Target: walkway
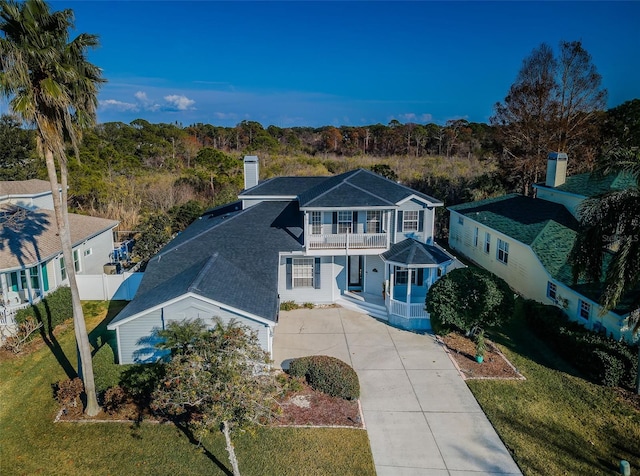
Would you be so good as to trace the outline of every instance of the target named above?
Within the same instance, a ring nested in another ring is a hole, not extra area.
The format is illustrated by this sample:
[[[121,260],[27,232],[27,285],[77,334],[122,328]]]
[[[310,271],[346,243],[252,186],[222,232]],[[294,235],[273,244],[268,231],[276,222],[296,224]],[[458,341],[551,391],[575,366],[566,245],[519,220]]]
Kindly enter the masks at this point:
[[[331,355],[351,364],[360,378],[362,407],[375,465],[378,476],[392,475],[397,476],[422,475],[445,476],[522,475],[519,470],[446,353],[431,335],[421,335],[393,328],[366,315],[337,307],[311,310],[304,309],[282,313],[274,337],[274,361],[286,368],[290,359],[306,355]]]

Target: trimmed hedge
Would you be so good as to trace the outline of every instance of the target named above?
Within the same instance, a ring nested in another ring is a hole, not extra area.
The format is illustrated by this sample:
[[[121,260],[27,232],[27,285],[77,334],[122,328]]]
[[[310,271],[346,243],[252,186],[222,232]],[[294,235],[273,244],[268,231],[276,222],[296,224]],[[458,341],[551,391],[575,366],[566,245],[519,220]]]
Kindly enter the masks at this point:
[[[328,395],[350,400],[358,398],[360,393],[359,381],[356,373],[353,368],[344,362],[336,358],[328,356],[310,356],[297,359],[291,362],[288,373],[295,377],[304,377],[311,387]]]
[[[524,307],[526,321],[534,333],[550,345],[557,353],[577,367],[590,379],[602,385],[609,386],[619,386],[633,389],[637,374],[638,362],[637,349],[633,346],[587,329],[575,321],[570,321],[565,313],[560,309],[554,306],[542,304],[532,300],[525,300]]]
[[[19,310],[16,314],[16,321],[18,324],[22,323],[29,317],[33,317],[39,322],[43,323],[43,331],[50,334],[56,326],[73,317],[73,309],[72,304],[71,291],[69,287],[62,287],[48,295],[41,301],[34,306]]]

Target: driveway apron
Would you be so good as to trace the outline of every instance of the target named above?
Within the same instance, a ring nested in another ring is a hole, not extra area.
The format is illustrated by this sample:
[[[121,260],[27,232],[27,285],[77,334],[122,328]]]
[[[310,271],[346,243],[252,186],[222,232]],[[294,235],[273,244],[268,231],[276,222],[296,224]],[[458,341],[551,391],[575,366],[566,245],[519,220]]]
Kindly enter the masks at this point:
[[[330,355],[349,363],[358,373],[361,389],[361,403],[376,470],[378,476],[433,475],[472,476],[493,475],[522,475],[520,471],[443,348],[431,334],[422,335],[394,328],[369,316],[337,307],[282,312],[275,332],[273,354],[275,363],[286,369],[291,359],[309,355]]]

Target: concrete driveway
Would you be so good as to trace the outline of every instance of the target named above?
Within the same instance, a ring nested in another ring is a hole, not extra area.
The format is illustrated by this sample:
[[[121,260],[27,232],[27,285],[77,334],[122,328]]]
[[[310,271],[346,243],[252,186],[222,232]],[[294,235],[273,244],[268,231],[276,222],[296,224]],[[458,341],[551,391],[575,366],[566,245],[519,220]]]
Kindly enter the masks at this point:
[[[281,313],[274,337],[274,362],[286,369],[291,359],[308,355],[330,355],[348,363],[358,372],[361,388],[361,403],[376,470],[379,476],[432,475],[478,476],[485,475],[518,475],[522,474],[496,433],[448,356],[432,335],[421,335],[397,329],[366,315],[337,307],[336,308],[304,309]]]

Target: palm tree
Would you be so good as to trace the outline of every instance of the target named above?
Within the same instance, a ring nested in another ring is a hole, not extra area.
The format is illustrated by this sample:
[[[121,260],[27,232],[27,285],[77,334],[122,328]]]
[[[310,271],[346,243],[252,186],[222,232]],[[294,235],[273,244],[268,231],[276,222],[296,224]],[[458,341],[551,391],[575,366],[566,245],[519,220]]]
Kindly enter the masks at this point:
[[[574,280],[584,275],[590,281],[600,282],[604,273],[604,287],[600,301],[602,314],[616,307],[627,294],[637,289],[640,282],[640,206],[640,154],[638,149],[630,149],[616,148],[607,155],[595,174],[601,176],[614,172],[625,171],[634,179],[635,185],[627,189],[611,191],[584,201],[581,205],[578,212],[583,230],[579,236],[572,257]],[[631,311],[629,321],[634,333],[640,332],[640,293],[631,296]],[[640,394],[640,367],[639,365],[636,391]]]
[[[77,146],[82,128],[95,122],[98,86],[102,83],[101,70],[86,59],[87,49],[98,46],[98,39],[95,35],[81,34],[69,42],[69,29],[73,27],[73,12],[69,9],[51,13],[48,5],[42,0],[31,0],[21,3],[11,0],[0,0],[0,91],[5,97],[10,98],[10,107],[27,123],[35,126],[39,152],[45,159],[54,201],[54,210],[65,263],[73,263],[72,245],[70,236],[66,203],[68,179],[66,144],[70,143],[78,156]],[[87,401],[85,412],[92,417],[99,412],[95,389],[90,348],[73,265],[68,267],[67,272],[72,293],[75,335],[78,349],[78,373],[83,380]],[[60,184],[57,176],[60,172]]]

